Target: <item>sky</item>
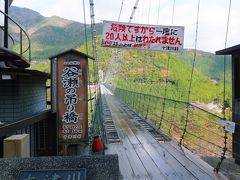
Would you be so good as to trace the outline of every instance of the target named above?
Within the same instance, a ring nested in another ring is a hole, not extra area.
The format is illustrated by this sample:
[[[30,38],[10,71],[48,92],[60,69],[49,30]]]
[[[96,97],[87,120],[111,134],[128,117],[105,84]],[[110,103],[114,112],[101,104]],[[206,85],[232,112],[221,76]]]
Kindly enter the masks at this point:
[[[184,42],[184,48],[194,48],[195,43],[196,31],[197,8],[198,0],[175,0],[174,15],[173,14],[173,8],[174,0],[140,0],[133,19],[132,23],[159,25],[170,25],[183,26],[185,27]],[[225,45],[228,13],[228,9],[230,0],[200,0],[200,6],[197,47],[199,49],[210,52],[214,52],[221,49],[224,49]],[[74,20],[80,22],[84,22],[83,7],[83,0],[14,0],[13,5],[32,9],[47,17],[56,15],[66,19]],[[122,0],[94,0],[95,18],[96,22],[101,22],[104,20],[118,21],[119,14]],[[230,19],[227,42],[226,47],[228,47],[240,44],[239,28],[240,28],[240,0],[231,0],[231,8]],[[128,22],[134,5],[136,0],[123,0],[123,7],[120,19],[121,22]],[[87,23],[90,24],[89,5],[89,0],[85,0]]]

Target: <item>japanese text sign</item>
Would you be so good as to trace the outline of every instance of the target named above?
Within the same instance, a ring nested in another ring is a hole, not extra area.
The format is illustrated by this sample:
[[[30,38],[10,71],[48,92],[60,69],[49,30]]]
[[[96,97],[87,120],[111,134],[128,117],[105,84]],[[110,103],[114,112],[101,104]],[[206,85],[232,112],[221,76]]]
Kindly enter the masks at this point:
[[[229,132],[234,133],[235,131],[235,123],[231,121],[221,120],[219,120],[219,124],[223,126],[224,126],[224,130]]]
[[[180,26],[166,26],[148,25],[138,24],[126,23],[107,21],[103,21],[102,47],[106,47],[125,48],[135,49],[150,50],[170,52],[180,52],[183,50],[184,32],[184,27]]]
[[[81,168],[83,169],[71,170],[45,170],[27,171],[20,171],[18,175],[17,180],[56,180],[60,179],[71,180],[85,180],[86,178],[86,169],[85,169]]]
[[[75,56],[71,55],[71,56],[66,55],[57,59],[57,72],[58,76],[57,81],[58,86],[57,97],[58,97],[57,104],[58,108],[57,112],[58,122],[58,141],[61,143],[75,143],[77,144],[81,142],[78,140],[85,140],[87,136],[87,125],[88,121],[87,114],[88,113],[87,106],[87,59],[82,58],[75,55]]]

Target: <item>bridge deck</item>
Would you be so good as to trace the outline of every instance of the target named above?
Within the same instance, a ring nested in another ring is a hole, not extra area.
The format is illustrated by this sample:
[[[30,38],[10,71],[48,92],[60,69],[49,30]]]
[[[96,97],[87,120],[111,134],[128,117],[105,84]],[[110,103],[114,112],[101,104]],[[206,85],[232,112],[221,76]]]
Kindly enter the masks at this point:
[[[171,141],[159,143],[149,132],[132,119],[126,111],[122,107],[121,103],[113,96],[109,90],[102,86],[102,92],[106,99],[109,108],[111,112],[114,123],[121,141],[118,143],[112,143],[107,145],[108,149],[106,150],[106,154],[118,154],[119,158],[119,166],[123,179],[157,179],[155,180],[164,179],[202,179],[206,180],[211,179],[227,179],[220,174],[216,175],[213,171],[213,168],[196,156],[195,156],[185,149],[180,149],[178,145]]]

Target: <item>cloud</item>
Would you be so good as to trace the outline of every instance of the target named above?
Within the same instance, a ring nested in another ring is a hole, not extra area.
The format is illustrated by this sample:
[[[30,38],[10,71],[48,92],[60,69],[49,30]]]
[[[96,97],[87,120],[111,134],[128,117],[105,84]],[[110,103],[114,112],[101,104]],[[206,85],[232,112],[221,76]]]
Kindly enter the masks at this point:
[[[58,2],[56,1],[58,0],[54,0],[48,1],[42,0],[38,1],[40,0],[14,0],[12,4],[13,5],[15,6],[28,8],[32,9],[41,13],[41,9],[42,10],[46,8],[46,6],[50,6]]]
[[[57,3],[51,6],[48,6],[46,9],[42,10],[42,14],[49,17],[50,16],[56,15],[62,17],[66,19],[69,19],[77,21],[84,22],[83,13],[83,6],[82,1],[76,0],[66,1],[68,0],[58,0]],[[89,17],[89,9],[90,8],[86,7],[86,17]],[[85,0],[85,4],[88,5],[88,0]]]

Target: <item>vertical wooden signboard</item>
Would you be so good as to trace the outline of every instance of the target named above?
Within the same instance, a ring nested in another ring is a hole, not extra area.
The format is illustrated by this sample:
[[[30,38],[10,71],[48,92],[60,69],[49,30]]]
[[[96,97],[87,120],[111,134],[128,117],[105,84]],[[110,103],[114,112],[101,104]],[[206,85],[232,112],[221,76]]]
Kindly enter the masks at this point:
[[[88,135],[88,80],[87,76],[88,60],[88,56],[75,50],[70,50],[50,58],[56,61],[56,84],[57,82],[56,91],[56,102],[58,134],[58,145],[63,145],[63,149],[70,145],[76,144],[81,144],[87,141]]]

